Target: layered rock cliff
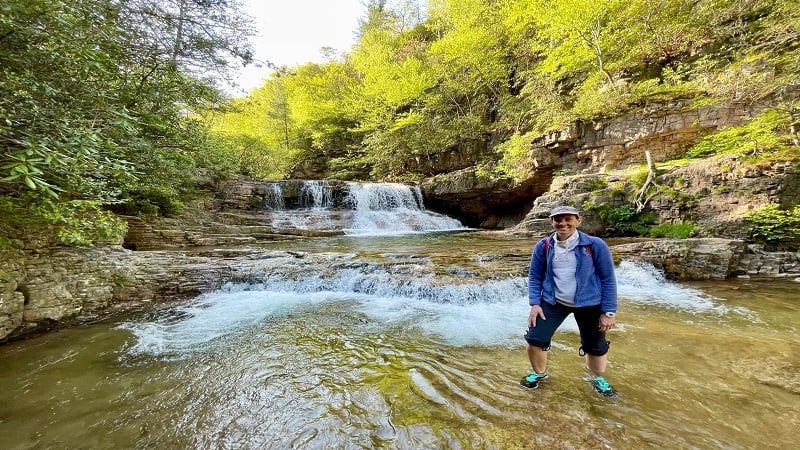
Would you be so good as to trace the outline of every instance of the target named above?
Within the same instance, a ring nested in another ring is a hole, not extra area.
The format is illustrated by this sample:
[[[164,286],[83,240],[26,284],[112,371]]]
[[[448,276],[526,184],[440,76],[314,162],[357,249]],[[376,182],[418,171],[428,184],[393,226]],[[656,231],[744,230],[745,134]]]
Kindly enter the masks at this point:
[[[635,192],[632,174],[646,163],[646,151],[656,163],[675,160],[709,133],[748,122],[760,110],[733,104],[693,109],[686,103],[676,102],[647,108],[605,121],[577,123],[566,129],[543,136],[532,143],[530,151],[531,166],[527,177],[515,182],[507,179],[490,180],[480,176],[477,168],[464,169],[426,179],[421,185],[428,205],[460,218],[471,225],[489,228],[514,228],[518,230],[547,231],[546,212],[556,204],[571,203],[579,206],[606,203],[617,206],[623,204],[627,193]],[[647,207],[656,213],[662,223],[691,222],[697,224],[697,236],[747,238],[742,219],[746,212],[774,202],[787,209],[800,203],[800,171],[795,163],[778,162],[753,165],[732,156],[706,160],[682,161],[658,175],[657,182],[673,189],[671,195],[658,195]],[[603,230],[589,208],[582,208],[587,214],[585,230],[601,234]]]

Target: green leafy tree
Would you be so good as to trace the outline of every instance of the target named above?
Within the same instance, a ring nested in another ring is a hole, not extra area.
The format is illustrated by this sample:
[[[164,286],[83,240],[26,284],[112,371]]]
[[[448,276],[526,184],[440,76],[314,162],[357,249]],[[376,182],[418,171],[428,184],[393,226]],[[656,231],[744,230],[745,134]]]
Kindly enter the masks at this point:
[[[326,159],[343,156],[359,138],[353,130],[357,121],[352,103],[356,82],[356,75],[348,64],[335,60],[322,65],[313,63],[306,64],[298,68],[290,75],[284,78],[286,96],[290,120],[295,125],[299,138],[293,146],[299,162],[321,158]]]
[[[231,69],[251,63],[254,57],[249,39],[254,33],[252,19],[242,12],[241,3],[237,0],[127,0],[120,3],[120,15],[124,22],[124,28],[120,30],[124,38],[122,49],[131,52],[127,55],[142,71],[138,74],[143,77],[158,77],[159,72],[176,70],[185,75],[211,82],[230,78]]]
[[[203,34],[209,22],[196,22],[202,11],[208,20],[224,18],[214,14],[223,10],[236,14],[228,2],[189,2],[183,15],[174,16],[150,2],[99,0],[9,0],[0,7],[0,195],[9,201],[32,206],[49,202],[85,201],[92,209],[111,205],[151,203],[169,209],[180,205],[179,196],[189,189],[188,177],[199,164],[214,164],[217,160],[203,124],[192,113],[202,105],[220,100],[217,90],[208,83],[190,75],[190,68],[221,62],[212,44],[227,46],[220,34],[209,33],[203,46],[193,36]],[[239,40],[248,30],[227,29],[229,35]],[[55,207],[51,210],[64,212],[85,210]],[[184,22],[182,33],[174,32],[176,23]],[[190,8],[202,8],[191,16]],[[79,244],[80,239],[66,239]]]
[[[507,92],[510,68],[507,49],[498,11],[491,3],[484,0],[455,1],[442,0],[432,3],[430,23],[434,32],[442,36],[432,43],[428,53],[434,72],[439,80],[439,95],[441,99],[441,107],[446,107],[451,116],[449,121],[456,125],[459,136],[478,138],[489,130],[491,122],[495,117]]]
[[[791,209],[782,209],[778,204],[769,204],[761,209],[753,212],[747,215],[746,219],[749,224],[750,237],[755,241],[779,248],[796,248],[800,243],[800,206],[796,206]]]
[[[361,22],[360,37],[348,60],[358,75],[357,97],[353,103],[359,113],[357,131],[364,134],[363,147],[365,158],[357,160],[358,164],[365,162],[372,167],[372,176],[379,178],[391,178],[408,171],[413,171],[411,162],[433,145],[433,133],[419,132],[424,129],[427,119],[424,112],[429,93],[436,85],[437,81],[426,63],[425,54],[428,45],[426,33],[418,24],[414,5],[407,4],[401,9],[386,8],[382,3],[370,7],[369,20]]]
[[[0,193],[18,197],[28,190],[49,197],[97,199],[104,203],[112,203],[120,199],[122,186],[135,182],[137,171],[126,157],[129,152],[123,147],[141,133],[135,111],[125,105],[123,94],[126,73],[120,67],[126,62],[115,59],[119,35],[115,25],[120,19],[118,6],[109,2],[97,1],[66,2],[29,0],[7,3],[0,12],[0,98]]]
[[[310,139],[302,137],[291,115],[285,83],[286,77],[290,75],[287,68],[275,74],[246,98],[233,101],[221,110],[214,110],[209,121],[212,131],[221,141],[226,153],[234,163],[238,172],[266,179],[277,179],[287,176],[292,167],[296,162],[300,149],[310,148]]]
[[[796,85],[800,73],[794,49],[798,30],[798,10],[783,0],[658,1],[582,0],[430,0],[424,14],[416,1],[372,0],[360,24],[357,45],[339,59],[287,69],[283,83],[285,95],[284,123],[263,121],[269,131],[262,132],[267,153],[292,164],[327,164],[328,175],[382,179],[414,179],[436,173],[435,163],[454,150],[491,142],[494,152],[476,152],[474,163],[493,168],[491,176],[524,178],[536,164],[527,150],[543,133],[565,128],[578,121],[608,117],[655,102],[676,99],[693,99],[699,102],[741,101],[759,106],[768,102],[780,113],[779,127],[773,130],[778,142],[785,143],[786,129],[798,146],[800,131]],[[282,136],[295,143],[289,147],[265,136]]]

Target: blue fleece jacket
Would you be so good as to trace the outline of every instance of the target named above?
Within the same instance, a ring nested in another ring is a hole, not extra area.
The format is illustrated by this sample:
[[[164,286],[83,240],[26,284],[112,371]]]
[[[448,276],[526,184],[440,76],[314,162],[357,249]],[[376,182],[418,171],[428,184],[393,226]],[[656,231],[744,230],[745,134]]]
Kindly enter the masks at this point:
[[[574,300],[576,307],[600,305],[603,312],[617,312],[617,289],[614,268],[614,264],[609,247],[602,239],[579,232],[579,240],[575,250],[577,264],[576,269],[576,291]],[[554,294],[555,289],[552,266],[555,242],[555,232],[552,235],[539,241],[533,248],[530,262],[529,279],[529,304],[538,306],[542,300],[554,305],[556,301]],[[549,247],[545,255],[545,240],[550,240]]]

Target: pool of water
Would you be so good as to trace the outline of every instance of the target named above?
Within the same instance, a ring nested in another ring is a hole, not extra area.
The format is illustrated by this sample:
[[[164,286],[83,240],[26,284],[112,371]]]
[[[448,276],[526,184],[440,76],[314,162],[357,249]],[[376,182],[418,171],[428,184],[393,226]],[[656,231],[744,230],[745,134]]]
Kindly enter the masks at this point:
[[[270,247],[296,251],[349,253],[355,261],[403,255],[450,267],[479,267],[481,260],[492,260],[493,267],[514,266],[495,277],[471,274],[467,284],[437,285],[435,290],[387,283],[384,289],[362,288],[373,275],[368,265],[326,284],[314,278],[313,267],[307,279],[252,285],[234,284],[178,305],[156,304],[152,308],[0,346],[0,449],[91,448],[412,448],[485,448],[508,449],[553,448],[683,448],[710,449],[794,448],[800,419],[800,336],[797,329],[800,285],[789,281],[672,283],[649,266],[624,262],[617,268],[620,296],[619,328],[613,331],[608,378],[621,394],[617,400],[598,397],[587,384],[574,323],[569,321],[557,332],[550,360],[550,379],[535,391],[519,387],[519,379],[530,371],[522,337],[528,310],[524,277],[519,275],[532,242],[467,234],[363,239],[345,237],[276,243]]]

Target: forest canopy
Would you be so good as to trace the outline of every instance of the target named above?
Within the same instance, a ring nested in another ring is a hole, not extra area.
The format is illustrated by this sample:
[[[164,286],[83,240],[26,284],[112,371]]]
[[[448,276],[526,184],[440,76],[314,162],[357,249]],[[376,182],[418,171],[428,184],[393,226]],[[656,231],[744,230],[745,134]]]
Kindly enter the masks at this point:
[[[454,149],[471,148],[474,164],[490,162],[492,177],[520,177],[531,165],[526,149],[533,139],[576,122],[610,117],[655,103],[681,99],[697,105],[727,102],[764,103],[781,112],[773,125],[785,136],[798,141],[798,95],[800,83],[800,13],[792,2],[781,0],[660,0],[654,1],[588,0],[429,0],[425,10],[416,1],[375,1],[369,3],[352,51],[324,63],[280,69],[249,95],[212,117],[212,130],[232,144],[241,171],[268,178],[310,175],[297,168],[322,167],[321,176],[412,181],[437,174],[436,161]]]
[[[789,0],[559,0],[491,0],[367,1],[354,46],[342,54],[328,53],[325,62],[278,68],[245,98],[228,99],[219,89],[220,81],[251,60],[252,23],[235,0],[6,0],[0,8],[0,248],[11,246],[21,237],[14,230],[37,228],[52,231],[58,243],[89,244],[121,236],[125,224],[113,213],[170,215],[177,213],[201,181],[239,172],[266,179],[294,177],[416,181],[444,170],[437,163],[455,149],[469,151],[471,165],[485,165],[491,177],[520,178],[532,165],[527,149],[533,139],[574,122],[606,118],[655,103],[680,100],[696,105],[733,102],[770,105],[762,129],[800,146],[800,10]]]

